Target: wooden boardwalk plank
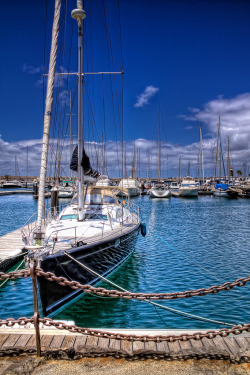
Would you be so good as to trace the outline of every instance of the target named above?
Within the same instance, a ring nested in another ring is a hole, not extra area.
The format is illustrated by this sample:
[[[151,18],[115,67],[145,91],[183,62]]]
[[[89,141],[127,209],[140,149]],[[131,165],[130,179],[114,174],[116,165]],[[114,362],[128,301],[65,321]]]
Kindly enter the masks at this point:
[[[121,340],[121,350],[126,352],[128,355],[132,355],[133,353],[133,345],[132,341],[126,340]]]
[[[9,336],[7,340],[6,340],[2,346],[2,348],[9,347],[14,347],[17,341],[21,335],[19,334],[12,334],[10,335]]]
[[[17,341],[15,345],[16,347],[20,347],[21,348],[25,347],[28,342],[30,339],[32,335],[30,334],[21,334],[21,335]]]
[[[72,336],[65,336],[61,346],[61,349],[67,349],[71,347],[74,347],[74,342],[75,344],[76,337]]]
[[[181,350],[192,350],[192,346],[189,340],[185,341],[179,341],[180,346]]]
[[[103,349],[106,350],[109,348],[109,343],[110,339],[109,338],[101,337],[100,337],[98,341],[98,346]]]
[[[226,352],[229,354],[231,354],[229,349],[224,340],[221,336],[216,336],[216,337],[212,339],[216,348]]]
[[[52,350],[58,349],[60,348],[65,337],[65,335],[55,335],[51,341],[49,348]]]
[[[156,342],[152,341],[148,342],[145,342],[145,350],[154,351],[158,350],[156,348]]]
[[[207,337],[203,337],[201,340],[203,343],[204,347],[209,348],[215,348],[215,345],[212,339],[208,339]]]
[[[229,350],[234,356],[238,354],[239,350],[238,344],[236,342],[234,338],[235,337],[225,337],[224,340],[229,349]]]
[[[134,341],[133,344],[133,354],[144,350],[145,348],[145,343],[141,341]]]
[[[49,348],[53,338],[54,338],[54,335],[43,335],[41,338],[41,349],[43,350],[47,350]]]
[[[203,350],[204,348],[204,346],[201,340],[198,340],[193,339],[189,340],[191,344],[192,347],[196,350]]]
[[[172,342],[168,342],[168,347],[169,345],[170,352],[178,353],[180,350],[180,345],[178,341],[174,341]]]
[[[121,344],[121,340],[115,339],[110,339],[109,346],[110,349],[119,350],[120,350]],[[99,343],[98,344],[99,346]]]
[[[156,343],[156,347],[157,351],[164,352],[164,353],[169,354],[170,350],[168,344],[168,342],[166,341],[161,341],[163,342]]]
[[[0,334],[0,348],[8,338],[10,335],[11,334]]]
[[[26,345],[26,349],[36,349],[36,338],[34,334],[32,334],[30,339],[29,340]]]
[[[88,334],[86,342],[87,347],[88,346],[97,346],[98,341],[98,337],[96,336],[89,336]]]
[[[81,336],[77,336],[74,344],[75,350],[78,352],[83,350],[86,344],[87,338],[87,336],[85,335],[79,335]]]
[[[238,345],[240,349],[250,349],[250,345],[246,339],[247,338],[237,336],[236,335],[235,340]]]

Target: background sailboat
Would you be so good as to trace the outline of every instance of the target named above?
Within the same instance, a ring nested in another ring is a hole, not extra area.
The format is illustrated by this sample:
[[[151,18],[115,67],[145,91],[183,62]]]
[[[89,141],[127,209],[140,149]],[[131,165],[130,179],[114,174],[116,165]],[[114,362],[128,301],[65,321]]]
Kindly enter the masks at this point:
[[[159,105],[159,111],[158,130],[158,182],[153,184],[153,185],[149,191],[148,193],[151,198],[168,198],[171,196],[171,192],[169,188],[163,183],[165,182],[160,182],[161,161],[161,149],[160,130],[160,103]]]

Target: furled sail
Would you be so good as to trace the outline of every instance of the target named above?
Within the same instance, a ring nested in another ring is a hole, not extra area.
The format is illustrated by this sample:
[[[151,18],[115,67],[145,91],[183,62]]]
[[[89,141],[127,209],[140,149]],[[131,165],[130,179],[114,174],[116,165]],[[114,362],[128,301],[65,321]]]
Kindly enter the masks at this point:
[[[94,177],[92,178],[97,178],[100,176],[99,172],[91,168],[91,167],[88,155],[86,153],[84,148],[83,146],[82,154],[81,165],[83,169],[84,175]],[[77,172],[78,164],[78,146],[76,146],[73,152],[70,165],[70,169]]]

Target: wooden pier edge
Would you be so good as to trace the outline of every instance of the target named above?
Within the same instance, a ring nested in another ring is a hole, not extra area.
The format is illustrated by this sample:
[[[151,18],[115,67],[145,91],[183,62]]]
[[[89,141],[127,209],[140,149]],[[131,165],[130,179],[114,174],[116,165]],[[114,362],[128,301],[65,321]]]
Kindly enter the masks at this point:
[[[132,360],[137,359],[155,359],[176,360],[199,359],[209,359],[226,360],[232,363],[250,363],[250,334],[226,337],[217,337],[213,339],[204,338],[200,340],[195,340],[168,342],[144,342],[112,339],[79,334],[74,334],[66,331],[50,330],[45,329],[41,331],[41,344],[42,356],[51,359],[78,359],[86,357],[108,357],[123,358]],[[36,355],[36,338],[33,330],[25,329],[13,330],[7,328],[0,330],[0,356]],[[166,335],[170,331],[162,331],[162,334]],[[148,331],[143,330],[143,334]]]

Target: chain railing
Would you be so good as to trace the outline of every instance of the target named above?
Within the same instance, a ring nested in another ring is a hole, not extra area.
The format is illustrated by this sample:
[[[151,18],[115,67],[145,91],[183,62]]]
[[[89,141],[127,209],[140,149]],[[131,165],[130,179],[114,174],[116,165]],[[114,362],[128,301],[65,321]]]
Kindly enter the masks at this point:
[[[238,335],[244,332],[250,332],[250,323],[242,325],[237,325],[229,329],[225,328],[218,330],[211,330],[204,332],[185,333],[178,335],[171,334],[169,335],[137,335],[109,332],[101,330],[96,330],[70,325],[64,322],[56,322],[49,318],[40,318],[38,307],[38,297],[36,280],[37,276],[44,277],[50,281],[54,281],[63,286],[69,286],[73,289],[80,289],[87,293],[94,293],[103,296],[107,296],[115,298],[136,299],[140,300],[159,299],[168,299],[187,298],[195,296],[204,296],[210,293],[214,294],[223,290],[228,291],[235,287],[241,287],[250,281],[250,275],[246,278],[240,278],[233,282],[228,282],[223,284],[191,291],[172,293],[138,293],[122,292],[114,290],[107,290],[103,288],[95,288],[89,285],[83,285],[75,281],[69,281],[62,277],[58,277],[54,274],[49,272],[45,272],[40,268],[37,267],[35,262],[31,262],[29,270],[25,269],[17,272],[0,273],[0,279],[14,279],[20,277],[26,278],[32,276],[34,310],[34,314],[31,318],[21,317],[17,319],[10,318],[3,320],[0,319],[0,326],[12,327],[16,324],[23,326],[29,323],[35,324],[37,355],[41,357],[40,323],[46,326],[54,327],[58,329],[65,329],[71,332],[112,339],[148,342],[160,342],[164,341],[171,342],[177,341],[200,340],[204,338],[212,339],[218,336],[222,337],[226,337],[231,334]]]

